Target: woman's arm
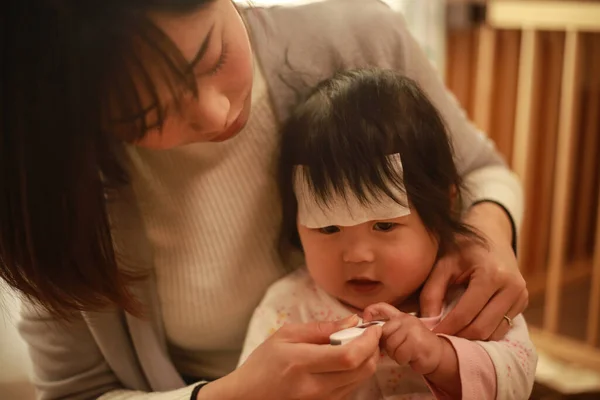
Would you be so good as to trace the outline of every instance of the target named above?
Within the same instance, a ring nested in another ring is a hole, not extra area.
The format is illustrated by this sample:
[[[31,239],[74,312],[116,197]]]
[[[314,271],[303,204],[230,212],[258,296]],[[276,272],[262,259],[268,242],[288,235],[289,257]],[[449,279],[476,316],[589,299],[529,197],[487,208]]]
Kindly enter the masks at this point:
[[[379,355],[380,327],[375,327],[343,349],[319,344],[328,343],[330,333],[355,325],[357,321],[355,316],[349,319],[332,322],[287,325],[280,329],[256,349],[241,367],[225,377],[205,385],[197,394],[197,399],[245,399],[251,397],[265,400],[294,398],[298,399],[315,398],[341,399],[374,373]],[[58,321],[39,308],[27,306],[23,308],[19,329],[28,346],[34,367],[34,383],[41,399],[164,400],[189,400],[197,384],[162,392],[150,392],[145,378],[128,366],[137,362],[134,354],[119,347],[120,360],[114,365],[109,365],[97,345],[86,321],[81,315],[74,313],[68,321]],[[119,332],[115,332],[115,342],[120,342]],[[114,372],[120,370],[119,378]]]
[[[28,345],[29,354],[33,365],[33,374],[32,381],[41,399],[99,399],[107,400],[122,399],[147,399],[149,395],[143,390],[148,388],[143,376],[128,365],[136,365],[135,355],[125,350],[120,350],[121,363],[115,368],[120,368],[125,382],[121,381],[98,347],[87,323],[81,313],[73,313],[68,320],[58,320],[38,306],[25,301],[21,308],[21,319],[19,323],[19,332]],[[180,399],[190,395],[193,389],[189,387],[169,393],[163,393],[160,400]],[[113,336],[116,344],[120,339],[120,333],[115,331]],[[141,390],[124,390],[124,385]]]
[[[58,320],[42,308],[25,301],[21,307],[21,319],[19,323],[19,330],[22,337],[26,342],[33,367],[32,383],[36,388],[38,398],[46,400],[60,399],[71,400],[97,399],[108,400],[188,400],[196,384],[174,390],[157,393],[150,392],[145,378],[139,370],[138,362],[132,348],[117,346],[122,339],[129,340],[120,336],[125,332],[112,331],[113,343],[118,352],[119,360],[118,365],[109,365],[90,330],[89,324],[80,313],[73,313],[68,320]],[[112,318],[107,313],[105,318]],[[120,318],[116,313],[114,318]]]

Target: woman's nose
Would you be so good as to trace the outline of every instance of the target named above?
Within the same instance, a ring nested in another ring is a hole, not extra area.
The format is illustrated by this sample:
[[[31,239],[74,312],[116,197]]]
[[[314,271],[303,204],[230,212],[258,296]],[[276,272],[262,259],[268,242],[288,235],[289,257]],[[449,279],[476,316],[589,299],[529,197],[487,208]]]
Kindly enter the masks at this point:
[[[199,88],[199,94],[195,106],[188,109],[191,114],[187,116],[195,130],[201,130],[205,132],[218,132],[226,129],[229,122],[228,117],[231,106],[229,99],[223,92],[214,87]]]

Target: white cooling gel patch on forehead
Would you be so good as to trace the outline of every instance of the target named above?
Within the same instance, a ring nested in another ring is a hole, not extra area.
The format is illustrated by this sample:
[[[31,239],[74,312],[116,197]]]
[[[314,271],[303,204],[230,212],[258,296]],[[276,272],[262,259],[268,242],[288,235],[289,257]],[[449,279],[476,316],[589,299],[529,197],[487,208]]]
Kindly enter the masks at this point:
[[[354,226],[370,221],[393,219],[410,214],[410,209],[406,206],[401,205],[388,196],[384,195],[379,198],[369,198],[364,206],[350,189],[346,190],[346,197],[333,193],[326,206],[319,202],[310,186],[304,177],[306,172],[303,166],[295,166],[294,177],[294,190],[298,205],[298,222],[302,225],[312,229],[330,226]],[[388,186],[392,194],[403,204],[408,204],[406,193],[403,187],[399,188],[390,182]],[[402,176],[402,165],[399,153],[388,156],[397,173]]]

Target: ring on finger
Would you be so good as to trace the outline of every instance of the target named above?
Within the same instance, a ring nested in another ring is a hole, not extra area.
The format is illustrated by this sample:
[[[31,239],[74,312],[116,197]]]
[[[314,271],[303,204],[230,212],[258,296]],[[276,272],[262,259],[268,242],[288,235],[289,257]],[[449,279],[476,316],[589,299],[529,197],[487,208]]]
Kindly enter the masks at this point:
[[[503,317],[507,322],[509,326],[510,327],[512,328],[513,327],[513,323],[512,319],[505,314]]]

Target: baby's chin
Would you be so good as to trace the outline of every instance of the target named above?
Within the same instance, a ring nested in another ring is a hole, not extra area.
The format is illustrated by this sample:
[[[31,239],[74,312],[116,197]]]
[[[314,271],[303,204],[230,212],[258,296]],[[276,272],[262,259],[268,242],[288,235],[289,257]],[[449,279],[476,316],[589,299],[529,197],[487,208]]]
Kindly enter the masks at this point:
[[[406,296],[377,299],[368,299],[362,300],[352,299],[354,300],[337,299],[346,309],[362,318],[363,312],[368,306],[379,303],[384,303],[391,304],[399,310],[406,313],[419,313],[419,307],[418,296],[414,295]]]
[[[337,299],[347,310],[358,315],[358,316],[362,317],[362,314],[365,307],[357,306],[354,305],[341,299]]]

